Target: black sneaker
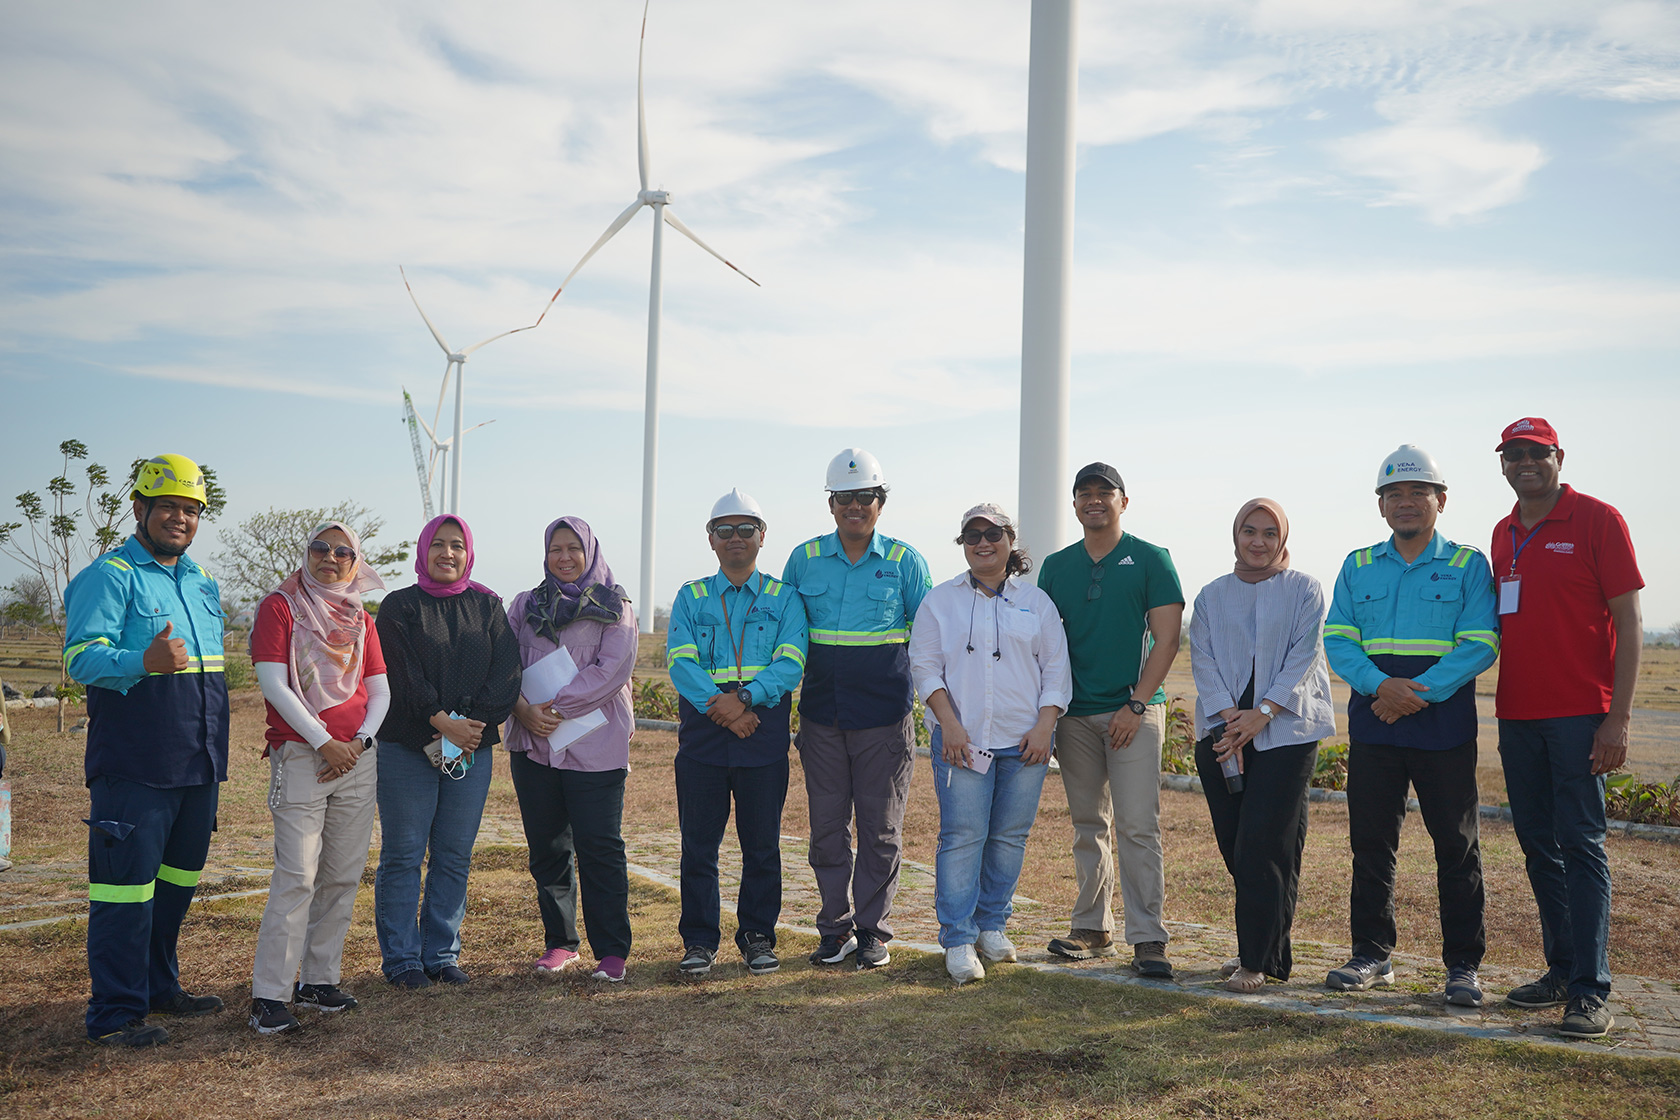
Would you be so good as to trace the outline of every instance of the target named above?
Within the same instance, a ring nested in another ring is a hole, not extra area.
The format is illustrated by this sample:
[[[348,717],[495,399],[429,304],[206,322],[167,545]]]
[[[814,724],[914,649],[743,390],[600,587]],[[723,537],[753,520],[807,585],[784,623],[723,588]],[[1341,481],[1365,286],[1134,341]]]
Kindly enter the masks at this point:
[[[872,969],[884,966],[890,963],[891,958],[884,942],[871,931],[858,930],[857,935],[857,947],[856,952],[857,968],[861,970]]]
[[[166,1044],[169,1039],[168,1033],[163,1027],[149,1023],[143,1018],[135,1018],[126,1023],[119,1030],[98,1036],[90,1036],[90,1042],[105,1046],[124,1046],[134,1048],[146,1048]]]
[[[262,1035],[273,1035],[297,1029],[300,1025],[287,1004],[277,1000],[257,998],[252,1001],[249,1025]]]
[[[432,980],[420,969],[409,969],[388,978],[388,983],[395,987],[406,989],[424,989],[432,986]]]
[[[434,982],[460,986],[468,984],[471,978],[467,972],[454,964],[446,964],[435,970],[426,972],[427,977]]]
[[[740,935],[740,946],[743,959],[752,974],[758,975],[778,971],[780,964],[770,938],[762,933],[747,932]]]
[[[1528,1008],[1544,1008],[1562,1005],[1568,1002],[1567,985],[1555,979],[1550,973],[1535,981],[1521,985],[1508,993],[1505,1001],[1517,1007]]]
[[[685,955],[678,965],[679,974],[696,977],[709,975],[715,956],[715,951],[701,945],[690,945],[685,950]]]
[[[1558,1030],[1559,1035],[1569,1038],[1591,1039],[1604,1037],[1614,1024],[1614,1020],[1605,1002],[1596,996],[1580,995],[1571,998]]]
[[[1449,966],[1445,990],[1446,1003],[1459,1006],[1479,1007],[1483,1004],[1484,995],[1480,987],[1476,968],[1467,965]]]
[[[334,1012],[357,1008],[359,1002],[356,998],[330,984],[298,984],[295,990],[294,1002],[300,1005],[311,1007],[323,1012]]]
[[[808,958],[810,963],[814,965],[839,963],[858,949],[858,939],[854,936],[849,934],[843,937],[836,935],[826,935],[822,937],[819,946]]]
[[[1328,974],[1326,984],[1329,989],[1341,991],[1363,991],[1375,987],[1384,987],[1393,984],[1393,972],[1391,962],[1387,959],[1379,960],[1362,956],[1355,956],[1344,965]]]
[[[183,1017],[197,1017],[222,1011],[224,1007],[223,1000],[214,996],[194,996],[178,990],[172,997],[160,1003],[153,1004],[151,1008],[152,1013]]]

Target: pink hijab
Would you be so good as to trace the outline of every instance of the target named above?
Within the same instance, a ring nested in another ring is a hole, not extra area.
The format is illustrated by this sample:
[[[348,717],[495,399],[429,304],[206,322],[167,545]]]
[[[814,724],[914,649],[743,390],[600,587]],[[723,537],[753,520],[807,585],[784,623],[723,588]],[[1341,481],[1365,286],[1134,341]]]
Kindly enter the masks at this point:
[[[465,520],[454,513],[436,516],[424,526],[419,536],[415,564],[419,587],[427,594],[439,598],[453,597],[470,588],[494,595],[494,590],[469,579],[475,560],[475,553],[472,533]],[[461,530],[466,551],[466,558],[461,575],[456,581],[447,584],[438,582],[429,575],[428,566],[429,547],[436,534],[446,522],[454,522]]]
[[[293,616],[289,663],[289,684],[308,709],[317,715],[351,700],[360,684],[367,618],[362,605],[362,593],[386,587],[377,573],[365,562],[357,534],[346,524],[333,521],[317,525],[303,546],[303,564],[280,584],[276,591],[286,599]],[[308,545],[330,529],[341,530],[358,556],[348,581],[324,584],[311,570]]]
[[[1289,531],[1289,521],[1281,506],[1270,498],[1257,498],[1249,501],[1241,508],[1233,524],[1233,540],[1236,545],[1236,561],[1234,572],[1239,579],[1248,583],[1262,582],[1289,568],[1289,554],[1286,544]],[[1274,518],[1278,527],[1278,551],[1266,566],[1255,566],[1249,563],[1243,554],[1238,539],[1244,520],[1255,510],[1264,510]]]

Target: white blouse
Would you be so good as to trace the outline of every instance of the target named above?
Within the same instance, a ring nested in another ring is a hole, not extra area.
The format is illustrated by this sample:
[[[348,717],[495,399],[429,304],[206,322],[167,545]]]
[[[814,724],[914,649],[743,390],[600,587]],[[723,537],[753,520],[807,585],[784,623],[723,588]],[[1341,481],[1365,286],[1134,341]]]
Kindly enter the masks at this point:
[[[1305,573],[1287,569],[1266,580],[1250,585],[1230,573],[1211,582],[1196,596],[1189,631],[1193,677],[1197,690],[1195,735],[1202,739],[1224,709],[1235,707],[1252,674],[1255,686],[1254,706],[1267,699],[1288,711],[1279,713],[1254,741],[1257,750],[1316,741],[1335,733],[1328,667],[1322,646],[1322,629],[1327,607],[1321,583]]]
[[[1012,575],[1006,580],[1002,596],[995,598],[972,585],[968,571],[933,588],[922,601],[915,618],[909,648],[912,676],[922,701],[944,688],[974,747],[995,750],[1017,747],[1037,721],[1041,707],[1068,708],[1072,691],[1066,636],[1058,611],[1048,596],[1034,584]],[[930,730],[938,724],[930,708],[925,721]]]

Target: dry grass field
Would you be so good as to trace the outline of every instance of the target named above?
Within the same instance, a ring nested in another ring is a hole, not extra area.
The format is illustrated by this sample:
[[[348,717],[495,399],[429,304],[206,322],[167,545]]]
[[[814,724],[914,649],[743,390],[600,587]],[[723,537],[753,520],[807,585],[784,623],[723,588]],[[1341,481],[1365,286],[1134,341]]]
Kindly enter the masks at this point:
[[[374,1116],[809,1117],[1380,1117],[1581,1116],[1680,1116],[1680,1064],[1471,1041],[1264,1011],[999,967],[985,984],[955,990],[936,959],[901,950],[882,976],[813,970],[802,961],[810,939],[786,934],[783,971],[754,979],[731,965],[699,985],[676,977],[675,900],[668,890],[640,883],[633,890],[636,948],[628,984],[612,989],[577,976],[551,981],[528,971],[542,944],[520,846],[483,847],[475,861],[463,959],[476,978],[468,989],[399,994],[380,982],[369,889],[363,892],[347,950],[345,986],[364,1000],[359,1012],[318,1022],[298,1036],[259,1040],[243,1023],[262,896],[195,906],[183,935],[184,978],[193,989],[222,995],[231,1011],[176,1028],[177,1044],[154,1054],[108,1054],[81,1041],[86,980],[78,921],[0,934],[7,980],[0,988],[0,1115],[162,1117]],[[79,736],[55,733],[50,711],[20,713],[12,762],[19,869],[0,877],[0,921],[60,913],[85,890]],[[1680,914],[1680,847],[1614,839],[1610,851],[1618,886],[1611,966],[1619,972],[1665,975]],[[209,870],[224,876],[203,894],[263,886],[268,853],[258,696],[236,696],[233,759]],[[1198,797],[1163,794],[1171,919],[1229,927],[1230,890]],[[1334,942],[1346,940],[1346,812],[1314,806],[1297,936]],[[1483,831],[1489,893],[1489,960],[1520,965],[1539,960],[1531,904],[1510,830],[1493,824]],[[672,734],[640,733],[635,742],[625,832],[673,829]],[[1073,899],[1066,800],[1051,781],[1019,890],[1061,906]],[[1398,903],[1410,953],[1435,953],[1433,874],[1425,835],[1407,824]],[[932,862],[937,816],[927,767],[919,764],[906,829],[907,858]],[[499,758],[488,813],[515,821],[518,806]],[[805,828],[797,759],[784,832]]]

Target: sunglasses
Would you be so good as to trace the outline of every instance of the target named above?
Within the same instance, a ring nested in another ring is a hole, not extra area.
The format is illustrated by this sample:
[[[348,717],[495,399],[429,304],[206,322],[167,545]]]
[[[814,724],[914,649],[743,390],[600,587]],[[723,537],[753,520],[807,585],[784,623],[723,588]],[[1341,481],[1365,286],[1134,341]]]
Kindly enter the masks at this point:
[[[1001,540],[1006,535],[1002,528],[993,526],[984,530],[976,529],[968,529],[963,531],[962,536],[963,542],[968,545],[977,545],[983,539],[988,542],[995,543]]]
[[[1551,447],[1546,447],[1530,444],[1512,444],[1505,447],[1501,453],[1504,460],[1510,463],[1518,463],[1526,459],[1538,462],[1550,458],[1557,448]]]
[[[831,494],[831,498],[837,505],[844,506],[851,505],[854,501],[866,506],[874,504],[881,496],[879,491],[871,489],[835,492]]]
[[[760,530],[756,523],[743,523],[736,525],[716,525],[709,531],[720,540],[728,540],[738,535],[743,539],[749,539]]]
[[[1091,581],[1087,591],[1087,601],[1093,601],[1100,598],[1102,593],[1101,582],[1106,572],[1106,568],[1100,564],[1093,566],[1091,573]]]
[[[355,560],[357,555],[354,549],[344,545],[332,546],[323,540],[315,540],[310,542],[308,550],[314,557],[321,558],[331,554],[337,561]]]

